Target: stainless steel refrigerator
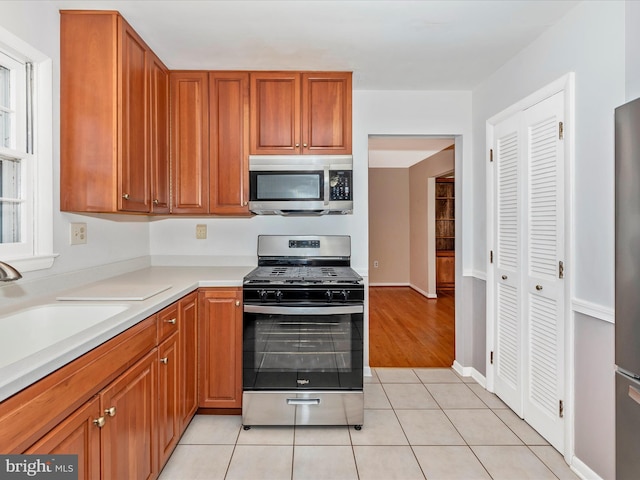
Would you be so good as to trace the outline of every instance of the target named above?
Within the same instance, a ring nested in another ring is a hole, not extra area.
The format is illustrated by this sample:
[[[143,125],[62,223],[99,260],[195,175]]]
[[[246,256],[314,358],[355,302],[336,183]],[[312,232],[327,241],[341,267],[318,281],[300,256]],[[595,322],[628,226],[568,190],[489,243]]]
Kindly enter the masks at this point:
[[[640,98],[619,107],[615,111],[615,316],[615,362],[617,366],[616,379],[616,479],[621,480],[640,478]]]

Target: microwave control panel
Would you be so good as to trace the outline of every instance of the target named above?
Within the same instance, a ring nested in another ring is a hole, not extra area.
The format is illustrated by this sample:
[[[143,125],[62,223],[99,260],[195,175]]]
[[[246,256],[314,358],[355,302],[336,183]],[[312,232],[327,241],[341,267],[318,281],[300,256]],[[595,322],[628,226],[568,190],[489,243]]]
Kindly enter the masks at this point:
[[[352,200],[351,192],[352,171],[330,171],[330,200],[333,201]]]

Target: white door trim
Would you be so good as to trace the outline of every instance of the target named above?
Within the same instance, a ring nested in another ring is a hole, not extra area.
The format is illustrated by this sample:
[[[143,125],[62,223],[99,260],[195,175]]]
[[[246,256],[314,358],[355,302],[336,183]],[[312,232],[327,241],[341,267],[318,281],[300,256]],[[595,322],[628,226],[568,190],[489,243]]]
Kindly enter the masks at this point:
[[[565,106],[564,152],[565,156],[564,174],[565,246],[565,283],[564,287],[565,301],[564,309],[565,319],[565,370],[564,374],[565,394],[565,451],[561,452],[569,464],[574,455],[574,417],[575,394],[573,386],[574,376],[574,318],[570,301],[573,297],[573,288],[572,275],[575,256],[574,248],[575,232],[573,223],[574,213],[574,181],[573,176],[575,160],[575,74],[570,72],[488,119],[486,123],[486,155],[485,162],[486,168],[487,242],[487,270],[486,351],[486,384],[489,391],[494,392],[494,366],[490,361],[490,352],[494,352],[495,326],[495,312],[494,297],[495,274],[489,258],[489,251],[496,251],[494,232],[495,227],[494,208],[494,193],[495,188],[490,155],[494,137],[494,126],[503,120],[559,92],[564,92]]]

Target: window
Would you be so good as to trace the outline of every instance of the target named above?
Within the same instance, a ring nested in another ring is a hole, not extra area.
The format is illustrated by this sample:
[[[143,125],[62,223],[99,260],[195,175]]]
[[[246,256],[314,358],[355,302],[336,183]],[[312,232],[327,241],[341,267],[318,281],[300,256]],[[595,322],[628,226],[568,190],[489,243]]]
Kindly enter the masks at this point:
[[[0,27],[0,260],[9,262],[21,271],[37,270],[50,267],[53,261],[52,238],[52,87],[51,60]]]

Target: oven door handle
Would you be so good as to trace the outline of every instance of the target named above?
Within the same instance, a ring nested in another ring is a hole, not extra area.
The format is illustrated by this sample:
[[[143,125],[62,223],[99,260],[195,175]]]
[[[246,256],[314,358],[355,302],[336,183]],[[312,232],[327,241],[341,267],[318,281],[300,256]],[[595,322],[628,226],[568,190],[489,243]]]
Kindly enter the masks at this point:
[[[250,305],[244,304],[244,312],[250,313],[267,314],[294,315],[325,315],[348,314],[354,314],[363,313],[364,309],[362,305],[339,306],[325,307],[327,306],[317,307],[300,307],[280,306],[258,305]]]

